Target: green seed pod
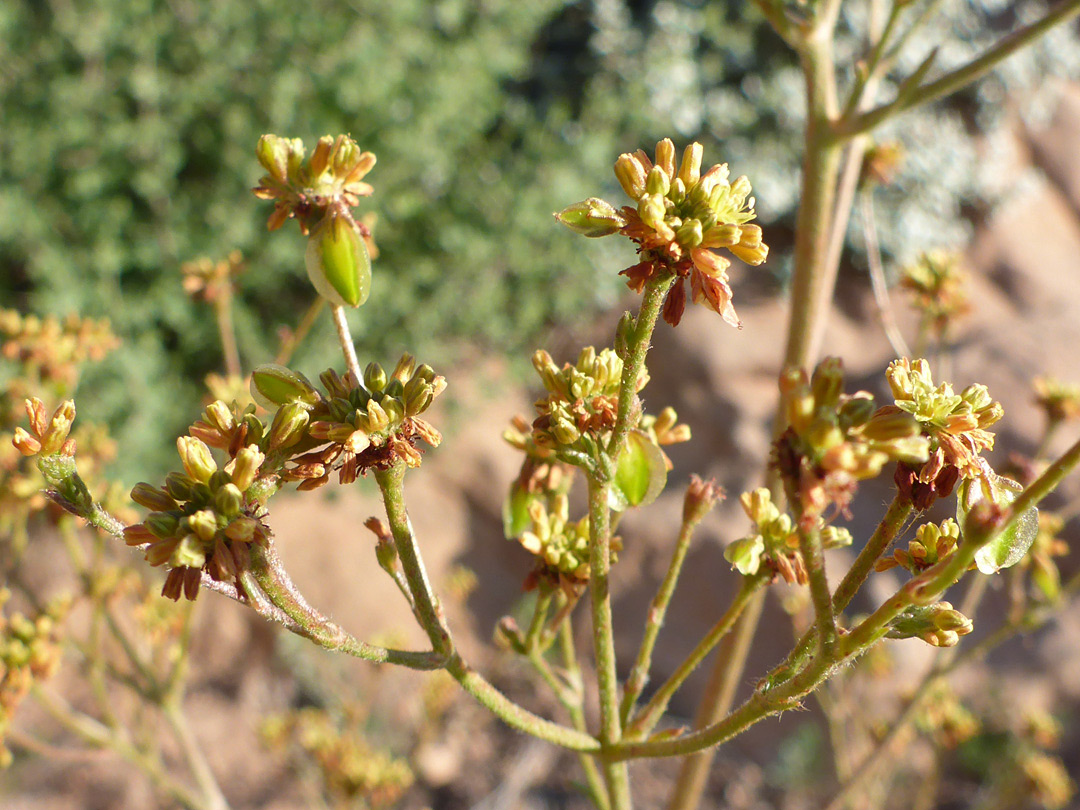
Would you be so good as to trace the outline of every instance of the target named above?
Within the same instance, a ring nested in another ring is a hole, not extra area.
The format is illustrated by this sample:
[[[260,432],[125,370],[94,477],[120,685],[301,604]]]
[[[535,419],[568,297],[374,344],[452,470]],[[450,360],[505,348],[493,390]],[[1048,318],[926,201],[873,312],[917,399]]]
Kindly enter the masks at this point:
[[[611,204],[597,198],[590,198],[574,204],[555,214],[556,220],[574,232],[590,238],[598,238],[616,233],[626,224],[624,219]]]
[[[251,393],[256,402],[268,410],[274,410],[279,406],[289,403],[298,403],[309,409],[319,403],[322,397],[307,378],[302,374],[277,364],[264,364],[255,368],[252,374]]]
[[[741,574],[748,576],[756,574],[760,567],[764,549],[764,541],[760,534],[740,539],[730,544],[725,548],[724,556]]]
[[[309,277],[318,293],[333,305],[357,307],[366,301],[370,290],[371,278],[370,258],[363,240],[350,223],[343,217],[331,213],[315,229],[310,235],[305,257],[305,262]]]

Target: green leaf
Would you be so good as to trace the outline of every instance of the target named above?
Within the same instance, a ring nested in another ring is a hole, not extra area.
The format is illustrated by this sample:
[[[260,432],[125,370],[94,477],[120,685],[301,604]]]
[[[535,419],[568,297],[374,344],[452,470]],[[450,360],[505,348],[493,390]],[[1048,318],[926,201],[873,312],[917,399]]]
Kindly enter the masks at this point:
[[[616,511],[622,511],[631,506],[645,505],[655,500],[662,491],[666,483],[667,471],[665,460],[661,451],[643,431],[635,430],[628,434],[626,445],[619,457],[609,496],[609,507]]]
[[[1031,548],[1038,533],[1038,509],[1031,508],[1020,515],[1013,525],[979,550],[974,557],[978,570],[985,574],[992,574],[1015,565],[1020,562]],[[978,503],[988,497],[1000,507],[1006,507],[1014,501],[1017,493],[1023,490],[1021,485],[1005,477],[993,475],[964,481],[958,492],[957,514],[958,522],[962,527],[968,512]]]

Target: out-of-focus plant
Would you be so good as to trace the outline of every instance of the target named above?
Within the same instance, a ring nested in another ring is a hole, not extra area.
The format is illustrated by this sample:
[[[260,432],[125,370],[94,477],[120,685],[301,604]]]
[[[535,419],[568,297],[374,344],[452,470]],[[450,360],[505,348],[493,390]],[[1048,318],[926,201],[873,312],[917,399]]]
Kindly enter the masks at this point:
[[[647,694],[653,651],[697,525],[724,494],[713,482],[691,479],[667,572],[650,608],[639,649],[625,680],[616,661],[611,593],[620,548],[632,540],[616,534],[622,514],[650,504],[666,486],[670,461],[660,447],[692,439],[671,408],[648,414],[640,393],[649,384],[648,355],[659,319],[677,329],[689,304],[701,304],[730,326],[740,326],[728,271],[734,259],[756,267],[769,256],[748,178],[704,161],[704,147],[693,141],[680,153],[668,138],[615,160],[615,178],[630,204],[589,197],[558,212],[559,223],[588,238],[625,237],[635,252],[620,272],[641,303],[620,319],[610,348],[585,347],[571,364],[537,350],[532,362],[545,390],[532,421],[516,419],[506,438],[525,456],[503,511],[507,533],[537,558],[526,585],[536,593],[527,622],[501,621],[498,637],[533,668],[565,710],[566,723],[542,717],[507,698],[465,660],[424,566],[420,544],[408,516],[403,481],[442,437],[424,416],[447,380],[406,353],[391,371],[374,362],[360,367],[347,315],[377,293],[368,246],[369,228],[352,210],[375,190],[367,181],[376,159],[350,136],[322,137],[309,152],[302,140],[264,134],[255,152],[265,172],[254,193],[272,203],[270,230],[298,221],[309,280],[330,308],[344,362],[312,379],[284,363],[257,365],[250,376],[253,403],[215,398],[176,443],[181,464],[158,485],[140,482],[130,494],[149,514],[129,525],[110,514],[76,470],[72,400],[50,413],[39,400],[28,400],[29,428],[18,428],[13,443],[24,456],[35,457],[52,501],[141,552],[150,564],[167,570],[162,594],[179,602],[211,589],[325,650],[421,670],[442,670],[511,728],[577,753],[590,800],[604,810],[632,807],[628,759],[686,756],[671,799],[672,810],[697,806],[713,749],[765,719],[802,706],[806,698],[887,639],[918,639],[942,650],[894,723],[859,749],[833,746],[838,774],[833,809],[858,801],[872,783],[897,773],[890,747],[916,724],[952,743],[965,733],[958,713],[925,713],[954,667],[1045,620],[1080,579],[1047,589],[1056,546],[1051,523],[1040,531],[1036,508],[1080,461],[1080,441],[1057,458],[1036,460],[1022,484],[996,472],[987,457],[1004,410],[983,384],[954,389],[923,359],[898,358],[884,373],[892,400],[880,403],[866,391],[847,392],[841,360],[818,357],[850,214],[872,131],[909,109],[961,90],[1016,50],[1080,13],[1080,0],[1067,0],[996,41],[972,60],[935,70],[934,54],[909,67],[908,46],[921,43],[935,4],[880,3],[865,17],[842,18],[839,0],[802,4],[765,0],[757,4],[778,37],[792,49],[806,81],[801,188],[794,234],[792,298],[772,452],[764,467],[768,484],[741,497],[753,527],[728,551],[738,586],[729,606],[664,683]],[[271,500],[281,489],[347,485],[371,473],[379,487],[386,515],[364,523],[375,537],[375,561],[394,581],[428,640],[424,650],[405,650],[361,641],[310,604],[288,575],[266,521]],[[768,585],[781,578],[802,588],[811,617],[787,657],[762,676],[747,701],[731,708]],[[856,538],[837,523],[849,514],[863,482],[892,474],[894,495],[871,536]],[[722,643],[693,728],[658,729],[673,695]],[[1004,569],[1015,583],[1012,610],[992,634],[965,648],[987,582]],[[1050,807],[1071,790],[1043,757],[1015,757],[1029,791]],[[908,573],[867,615],[851,615],[849,607],[877,570]],[[582,667],[571,617],[580,604],[591,616],[592,669]],[[335,731],[307,750],[339,764],[357,749]],[[828,577],[825,550],[842,545],[859,549],[842,578]],[[930,523],[923,513],[940,501],[954,506],[956,520]],[[571,513],[574,481],[584,484],[587,508]],[[962,579],[968,585],[957,607],[944,596]],[[906,549],[889,549],[911,527],[917,527]],[[847,77],[840,58],[858,51]],[[863,39],[852,49],[844,24]],[[203,288],[217,279],[208,265]],[[586,711],[595,695],[598,719]]]

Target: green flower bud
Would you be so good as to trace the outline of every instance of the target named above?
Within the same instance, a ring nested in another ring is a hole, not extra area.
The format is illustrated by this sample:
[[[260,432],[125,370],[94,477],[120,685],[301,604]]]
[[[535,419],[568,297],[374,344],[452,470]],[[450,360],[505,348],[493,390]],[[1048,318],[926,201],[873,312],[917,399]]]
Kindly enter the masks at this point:
[[[703,234],[701,222],[697,219],[689,219],[680,226],[676,232],[676,238],[680,245],[686,248],[694,248],[701,244],[703,240]]]
[[[217,517],[215,512],[207,509],[196,512],[185,519],[188,529],[196,535],[201,540],[207,542],[211,541],[218,530]]]
[[[155,512],[165,512],[177,508],[177,503],[168,493],[161,489],[144,482],[139,482],[131,491],[130,496],[133,501],[142,506]]]
[[[364,371],[364,385],[370,392],[375,393],[381,392],[386,385],[388,379],[386,373],[378,363],[374,362],[368,364]]]
[[[242,491],[233,483],[227,483],[214,493],[214,511],[218,514],[230,518],[235,518],[240,514],[243,503]]]
[[[811,379],[811,387],[816,407],[832,409],[838,404],[839,397],[843,390],[843,365],[839,358],[829,357],[821,361],[815,369]]]
[[[249,444],[259,445],[262,441],[265,431],[265,427],[262,421],[253,414],[246,414],[243,419],[243,423],[247,430],[246,435],[246,439]]]
[[[302,374],[277,364],[264,364],[255,368],[252,374],[251,393],[256,402],[269,411],[287,403],[298,403],[309,409],[319,403],[322,397],[307,378]]]
[[[554,215],[559,222],[576,233],[591,238],[598,238],[616,233],[626,224],[624,219],[611,204],[597,198],[589,198],[573,205]]]
[[[764,542],[761,535],[755,535],[740,539],[730,544],[725,548],[724,556],[742,575],[749,576],[756,574],[760,567],[764,552]]]
[[[291,402],[280,407],[275,416],[269,431],[267,450],[272,451],[293,446],[302,438],[310,417],[308,410],[299,403]]]
[[[823,528],[820,533],[820,537],[823,548],[830,549],[850,546],[853,542],[853,538],[850,532],[845,528],[830,525]]]
[[[171,472],[166,476],[165,483],[165,489],[170,496],[179,502],[188,501],[192,499],[196,482],[189,476],[185,474],[177,472]]]
[[[370,290],[371,278],[370,258],[363,240],[350,223],[343,217],[330,213],[310,235],[305,260],[308,275],[318,293],[333,305],[357,307],[366,301]]]
[[[703,146],[699,143],[693,142],[685,148],[678,175],[678,178],[688,190],[697,183],[701,175],[700,171],[703,154]]]
[[[169,559],[170,566],[174,568],[187,567],[198,569],[206,563],[206,556],[199,539],[194,535],[189,534],[183,538],[173,551]]]
[[[256,155],[259,162],[272,178],[283,183],[287,181],[289,149],[289,143],[278,136],[270,134],[266,134],[260,137],[256,149]]]
[[[176,534],[179,523],[179,518],[175,515],[162,512],[157,512],[149,515],[143,525],[155,537],[162,540],[172,537]]]
[[[217,465],[208,446],[200,440],[190,436],[184,436],[177,439],[177,447],[183,465],[188,475],[197,482],[206,483],[217,470]]]
[[[660,195],[645,195],[640,200],[638,206],[638,212],[641,219],[645,224],[654,229],[659,230],[661,226],[665,225],[666,209],[665,199]]]
[[[671,184],[671,176],[659,165],[655,165],[649,173],[646,182],[646,189],[648,193],[653,194],[666,195],[670,188]]]

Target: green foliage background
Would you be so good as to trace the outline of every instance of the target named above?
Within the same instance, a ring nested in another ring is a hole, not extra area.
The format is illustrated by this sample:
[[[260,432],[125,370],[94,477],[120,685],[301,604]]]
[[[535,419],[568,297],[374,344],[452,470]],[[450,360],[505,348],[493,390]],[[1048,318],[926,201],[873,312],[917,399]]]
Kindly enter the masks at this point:
[[[269,208],[248,193],[260,174],[252,148],[264,131],[312,140],[322,134],[348,132],[380,159],[370,178],[377,192],[360,210],[376,210],[379,249],[371,301],[352,318],[362,360],[392,361],[405,347],[434,362],[453,363],[464,341],[505,354],[532,345],[542,328],[613,303],[622,287],[614,272],[632,260],[625,247],[580,240],[554,226],[550,213],[589,194],[619,199],[609,167],[617,154],[664,137],[704,140],[707,160],[730,160],[734,173],[751,176],[774,255],[769,266],[783,270],[784,232],[796,204],[802,88],[792,57],[747,3],[674,0],[405,0],[198,2],[191,0],[6,0],[0,14],[0,299],[24,310],[111,317],[126,346],[88,379],[80,412],[113,424],[128,468],[148,474],[172,455],[167,441],[197,414],[203,376],[222,365],[212,314],[180,293],[180,263],[199,256],[222,257],[238,247],[248,259],[236,318],[246,365],[273,358],[278,326],[295,324],[314,296],[302,271],[303,241],[292,224],[268,236],[264,225]],[[927,223],[956,223],[961,204],[981,193],[965,123],[982,102],[976,93],[965,107],[906,118],[906,129],[939,145],[930,158],[921,152],[895,194],[885,247],[901,254],[905,235]],[[958,4],[946,18],[966,44],[948,54],[955,61],[981,44],[971,30],[1011,28],[1031,3],[987,2]],[[1070,33],[1026,57],[1030,80],[1048,68],[1078,75],[1075,39]],[[294,360],[308,374],[335,361],[327,318]],[[933,177],[937,184],[917,200],[904,187]],[[856,13],[847,20],[854,45],[863,22]]]

